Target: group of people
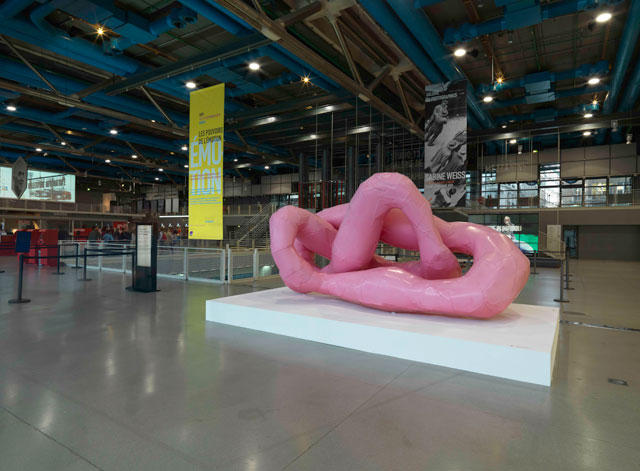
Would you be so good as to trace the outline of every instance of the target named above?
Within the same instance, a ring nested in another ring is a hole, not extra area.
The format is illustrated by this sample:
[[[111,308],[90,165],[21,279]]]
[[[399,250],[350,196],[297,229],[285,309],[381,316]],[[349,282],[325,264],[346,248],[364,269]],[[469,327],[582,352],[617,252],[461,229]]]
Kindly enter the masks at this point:
[[[108,242],[127,243],[132,242],[133,234],[121,226],[117,228],[117,229],[109,226],[105,226],[101,229],[96,224],[92,229],[88,236],[88,240],[91,242],[95,242],[99,241]]]

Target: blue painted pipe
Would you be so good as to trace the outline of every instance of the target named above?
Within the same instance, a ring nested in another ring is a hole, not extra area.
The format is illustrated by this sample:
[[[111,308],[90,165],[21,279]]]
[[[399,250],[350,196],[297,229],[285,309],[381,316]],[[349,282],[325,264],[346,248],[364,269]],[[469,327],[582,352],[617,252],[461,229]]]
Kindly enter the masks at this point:
[[[634,71],[627,81],[627,85],[619,109],[622,112],[631,110],[634,106],[638,99],[640,95],[640,59],[639,57],[636,67]]]
[[[426,51],[434,62],[449,80],[466,79],[464,72],[456,65],[449,50],[445,48],[439,34],[426,15],[423,10],[415,10],[412,5],[411,0],[387,0],[394,11],[400,18]],[[468,81],[467,95],[469,107],[473,112],[483,126],[490,128],[495,127],[495,123],[491,117],[479,104],[473,88]]]
[[[603,85],[599,86],[585,86],[572,89],[540,94],[538,94],[545,97],[545,99],[535,101],[535,103],[550,102],[562,98],[602,92],[610,89],[609,85]],[[537,95],[527,95],[507,100],[495,100],[488,105],[487,108],[492,109],[497,109],[529,103],[528,98],[534,97]]]
[[[604,102],[604,112],[608,114],[614,111],[617,103],[617,99],[632,55],[637,44],[640,33],[640,0],[631,0],[623,33],[618,50],[612,76],[611,90]],[[634,94],[637,100],[638,88],[638,78],[640,74],[638,67],[637,67],[627,83],[627,90],[624,95],[629,99],[633,98]],[[627,110],[636,102],[628,104],[626,100],[622,100],[621,107]]]

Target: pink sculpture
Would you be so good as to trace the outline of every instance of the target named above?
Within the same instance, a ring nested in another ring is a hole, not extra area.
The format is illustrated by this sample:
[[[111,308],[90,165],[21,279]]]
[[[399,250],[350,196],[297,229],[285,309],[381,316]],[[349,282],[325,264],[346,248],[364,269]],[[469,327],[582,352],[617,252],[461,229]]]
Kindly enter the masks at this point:
[[[440,314],[460,317],[489,318],[502,312],[516,297],[526,283],[529,273],[529,261],[509,238],[488,227],[462,222],[446,222],[432,215],[429,203],[407,177],[396,173],[378,173],[361,184],[350,203],[333,207],[315,214],[293,206],[281,208],[271,217],[270,224],[272,254],[286,285],[293,290],[303,293],[315,292],[337,296],[348,301],[387,311]],[[404,249],[420,251],[420,261],[396,263],[382,258],[374,253],[379,240]],[[462,277],[458,261],[451,251],[472,255],[474,262],[470,270]],[[314,264],[314,252],[330,260],[329,265],[321,269]]]

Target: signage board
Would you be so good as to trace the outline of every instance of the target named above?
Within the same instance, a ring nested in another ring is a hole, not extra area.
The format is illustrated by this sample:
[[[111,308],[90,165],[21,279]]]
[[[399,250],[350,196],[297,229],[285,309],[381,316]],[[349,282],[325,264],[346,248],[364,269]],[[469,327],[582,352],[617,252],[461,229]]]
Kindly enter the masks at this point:
[[[16,198],[20,199],[26,190],[27,188],[27,177],[28,175],[27,162],[20,156],[14,164],[11,170],[11,189],[14,194]]]
[[[449,82],[427,85],[425,89],[425,136],[424,159],[424,194],[434,208],[447,208],[465,205],[466,195],[467,135],[466,80],[457,80]]]
[[[223,236],[223,159],[224,137],[224,106],[225,92],[224,83],[190,93],[190,132],[189,155],[189,239],[221,240]]]
[[[75,175],[57,173],[30,169],[25,169],[24,190],[20,197],[21,199],[30,200],[66,202],[74,203],[76,199],[76,184]],[[16,171],[14,163],[14,168],[6,167],[0,167],[0,198],[16,199],[19,197],[13,189],[14,184],[18,184],[21,178]],[[16,164],[21,160],[19,159]]]

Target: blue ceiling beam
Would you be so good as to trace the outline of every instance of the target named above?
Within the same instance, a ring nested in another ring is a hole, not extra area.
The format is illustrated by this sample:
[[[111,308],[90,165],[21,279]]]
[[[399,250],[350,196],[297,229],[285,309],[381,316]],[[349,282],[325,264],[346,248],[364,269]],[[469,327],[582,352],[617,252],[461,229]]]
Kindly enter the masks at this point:
[[[629,9],[627,12],[625,25],[623,34],[619,44],[611,81],[611,90],[605,99],[603,111],[607,114],[612,113],[616,108],[618,97],[633,53],[640,37],[640,0],[631,0]],[[629,81],[628,84],[633,86],[633,82]]]
[[[585,104],[570,108],[564,109],[556,109],[550,108],[538,109],[530,113],[515,114],[509,115],[504,115],[496,118],[497,124],[506,124],[514,122],[527,121],[533,121],[537,123],[550,122],[562,117],[583,114],[587,112],[597,111],[599,108],[599,104],[593,103]]]
[[[623,112],[626,111],[630,111],[634,106],[640,96],[640,58],[638,58],[637,63],[635,69],[628,79],[626,88],[620,104],[619,111]]]
[[[487,109],[498,109],[517,105],[532,104],[555,101],[562,98],[591,94],[601,93],[610,89],[609,85],[603,85],[599,86],[586,86],[567,90],[557,91],[553,89],[547,91],[506,100],[498,100],[494,99],[487,107]]]
[[[415,37],[441,71],[448,80],[467,79],[463,71],[453,60],[453,54],[444,46],[439,34],[423,10],[414,10],[411,0],[388,0],[389,5],[403,22],[407,28]],[[495,123],[489,114],[481,107],[470,82],[468,82],[467,89],[468,105],[483,126],[489,128],[495,127]]]
[[[587,10],[592,10],[607,5],[614,5],[619,3],[623,0],[564,0],[540,5],[539,0],[522,0],[518,1],[506,0],[498,0],[495,5],[504,7],[504,16],[476,24],[466,23],[457,28],[446,28],[444,35],[444,42],[448,45],[467,42],[481,36],[507,30],[515,30],[535,25],[546,20]]]

